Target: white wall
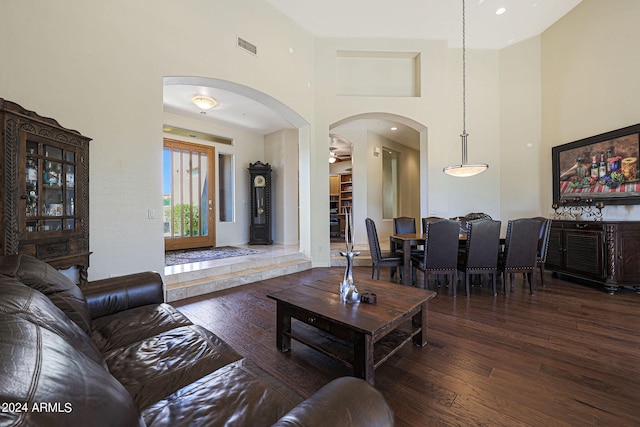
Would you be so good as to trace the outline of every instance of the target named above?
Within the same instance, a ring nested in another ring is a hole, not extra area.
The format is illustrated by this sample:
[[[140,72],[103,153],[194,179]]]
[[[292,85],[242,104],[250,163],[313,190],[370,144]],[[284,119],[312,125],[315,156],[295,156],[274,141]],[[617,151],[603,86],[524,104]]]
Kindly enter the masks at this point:
[[[147,219],[147,209],[162,210],[162,85],[164,76],[198,76],[219,78],[248,86],[276,98],[310,122],[314,111],[313,38],[263,1],[249,0],[174,1],[170,0],[142,1],[117,0],[101,3],[72,0],[45,2],[30,0],[7,0],[2,2],[0,33],[0,95],[42,115],[56,118],[63,126],[75,129],[94,140],[90,146],[90,248],[92,252],[89,280],[144,270],[163,270],[163,228],[161,215],[154,220]],[[236,35],[258,45],[258,56],[253,56],[236,47]],[[308,144],[300,148],[303,159],[309,156]],[[310,193],[310,181],[307,177],[303,182]]]
[[[460,136],[462,128],[461,49],[450,49],[442,41],[369,39],[318,39],[316,43],[316,112],[314,125],[317,154],[325,157],[328,150],[327,134],[331,125],[345,118],[366,113],[383,112],[408,118],[428,128],[428,134],[420,143],[420,180],[419,199],[424,201],[420,217],[426,217],[432,212],[447,217],[480,210],[499,217],[500,201],[500,167],[497,160],[500,156],[499,101],[499,59],[497,51],[468,51],[467,82],[468,129],[470,133],[469,160],[490,162],[492,166],[488,171],[474,178],[461,180],[443,175],[442,168],[452,163],[461,163]],[[421,97],[336,96],[336,52],[340,50],[399,52],[418,52],[421,59],[420,76]],[[314,260],[319,266],[328,262],[328,225],[324,214],[317,220],[312,215],[312,224],[317,232],[312,236]],[[353,163],[354,181],[367,178],[366,171],[370,166],[369,154],[355,143]],[[318,168],[318,180],[324,184],[316,189],[318,202],[317,211],[324,213],[328,196],[327,171]],[[369,210],[360,218],[358,206],[366,205],[366,195],[359,194],[360,189],[354,183],[354,199],[362,196],[360,201],[354,200],[354,224],[363,224],[367,214],[372,217],[377,212]],[[356,230],[356,243],[366,244],[366,232]]]
[[[640,14],[640,3],[636,0],[583,0],[578,6],[542,34],[542,143],[547,154],[541,158],[542,210],[549,213],[552,202],[552,180],[551,147],[632,125],[640,122],[640,87],[637,80],[640,75],[640,28],[637,19]],[[640,205],[622,206],[606,206],[603,212],[605,219],[640,220]]]
[[[299,218],[298,202],[298,130],[287,129],[265,136],[265,161],[271,165],[272,169],[272,220],[273,224],[272,237],[275,244],[297,244],[299,240],[298,235]]]
[[[550,158],[551,154],[549,149],[541,143],[541,90],[540,37],[534,37],[499,51],[500,69],[500,136],[501,142],[499,163],[501,168],[500,187],[500,209],[499,214],[504,226],[509,219],[538,216],[549,217],[549,209],[541,209],[543,173],[539,167],[541,158]]]

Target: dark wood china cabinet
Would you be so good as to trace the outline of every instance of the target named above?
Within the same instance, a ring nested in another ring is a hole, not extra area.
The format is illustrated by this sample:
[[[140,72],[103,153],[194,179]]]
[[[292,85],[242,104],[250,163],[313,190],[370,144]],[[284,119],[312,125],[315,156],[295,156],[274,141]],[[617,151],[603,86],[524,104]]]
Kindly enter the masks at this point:
[[[2,205],[2,223],[0,233],[3,254],[23,253],[32,255],[47,262],[58,269],[77,268],[77,279],[80,284],[86,284],[89,259],[89,145],[90,139],[73,130],[64,128],[55,119],[43,117],[32,111],[26,110],[16,103],[0,98],[0,115],[2,147],[0,151],[1,182],[0,189],[0,198]]]

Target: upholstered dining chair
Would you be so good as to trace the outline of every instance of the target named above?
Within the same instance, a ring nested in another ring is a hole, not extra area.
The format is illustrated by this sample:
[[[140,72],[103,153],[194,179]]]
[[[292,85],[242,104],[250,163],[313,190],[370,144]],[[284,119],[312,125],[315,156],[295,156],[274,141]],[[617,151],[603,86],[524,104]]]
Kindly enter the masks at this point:
[[[469,226],[469,224],[476,221],[487,220],[487,219],[491,220],[492,218],[491,216],[485,213],[475,212],[477,213],[469,213],[461,217],[452,218],[460,222],[460,227],[461,233],[467,233]]]
[[[413,234],[417,233],[416,224],[415,218],[407,217],[397,217],[393,219],[393,230],[394,234]],[[414,255],[422,253],[421,249],[414,245],[411,248],[411,255]],[[394,245],[391,249],[396,252],[402,253],[402,248],[398,245]]]
[[[549,239],[549,235],[551,230],[551,224],[552,220],[547,218],[541,217],[536,217],[532,219],[539,221],[540,225],[540,231],[538,240],[537,253],[537,258],[536,262],[539,269],[540,275],[540,280],[543,287],[544,285],[544,267],[546,262],[547,256]]]
[[[430,216],[421,219],[422,229],[423,230],[427,229],[426,228],[426,224],[430,222],[437,221],[444,219],[446,218],[434,216]]]
[[[394,252],[389,252],[383,253],[381,250],[375,223],[372,219],[366,218],[365,222],[369,245],[372,264],[372,280],[374,277],[374,273],[377,267],[377,279],[380,280],[380,271],[381,267],[386,266],[391,267],[391,279],[392,281],[397,270],[402,270],[397,268],[403,265],[403,258],[401,254]]]
[[[413,276],[415,279],[415,269],[421,270],[424,274],[424,289],[428,289],[428,281],[430,274],[443,275],[447,275],[449,287],[452,291],[453,296],[456,296],[457,280],[457,270],[459,238],[459,226],[458,222],[445,219],[437,221],[427,222],[424,229],[425,239],[424,250],[422,254],[412,256],[411,260]]]
[[[411,234],[416,233],[416,223],[414,218],[408,217],[397,217],[393,219],[394,234]]]
[[[540,221],[528,218],[509,220],[504,250],[501,256],[498,268],[503,276],[503,282],[505,295],[508,295],[510,289],[513,285],[513,277],[514,273],[524,273],[528,277],[530,292],[533,295],[537,286],[536,278],[538,242],[540,233]],[[507,285],[507,277],[509,277],[509,285]]]
[[[498,271],[498,261],[500,249],[500,233],[501,221],[495,220],[488,219],[470,222],[466,235],[466,242],[464,250],[460,253],[458,265],[458,270],[465,274],[465,281],[466,295],[470,296],[470,276],[477,274],[487,274],[491,276],[492,282],[492,289],[493,295],[497,295],[496,279]]]

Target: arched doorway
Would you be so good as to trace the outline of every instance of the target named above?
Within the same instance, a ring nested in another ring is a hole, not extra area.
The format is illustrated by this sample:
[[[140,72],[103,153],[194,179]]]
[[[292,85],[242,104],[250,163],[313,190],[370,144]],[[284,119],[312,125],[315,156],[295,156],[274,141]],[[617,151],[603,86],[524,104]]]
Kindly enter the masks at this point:
[[[213,123],[222,123],[228,126],[245,128],[255,134],[262,135],[265,155],[272,146],[272,151],[293,151],[288,148],[295,148],[295,156],[286,158],[286,162],[278,164],[279,169],[276,174],[295,176],[295,189],[291,190],[291,180],[283,181],[278,197],[280,221],[281,233],[289,239],[295,238],[304,254],[310,253],[308,210],[310,209],[302,198],[298,201],[299,182],[308,182],[308,168],[301,164],[301,153],[308,153],[310,143],[309,124],[303,117],[281,102],[258,90],[233,82],[214,78],[177,76],[164,78],[163,83],[165,90],[165,118],[169,115],[178,122],[183,120],[175,116],[184,116],[193,123],[196,121],[209,120]],[[246,208],[246,196],[243,192],[247,186],[236,184],[234,191],[236,198],[234,202],[238,209],[233,221],[223,225],[231,231],[227,235],[236,236],[246,234],[248,216],[243,213]],[[213,98],[228,100],[216,112],[199,111],[191,105],[191,98],[195,95],[194,91],[203,92]],[[239,139],[232,141],[226,151],[237,156],[256,156],[250,145],[246,145],[242,151],[238,146],[246,142]],[[244,179],[242,174],[248,166],[249,161],[266,160],[263,158],[244,157],[235,163],[235,175]],[[241,104],[241,109],[234,108],[233,102]],[[218,153],[225,151],[224,147],[216,149]],[[174,99],[167,100],[168,91]],[[272,158],[281,159],[279,153]],[[188,88],[182,92],[178,88]],[[251,121],[252,116],[257,120]]]
[[[375,220],[380,237],[392,234],[392,216],[409,216],[418,219],[427,214],[426,173],[427,127],[409,118],[389,113],[372,112],[350,116],[333,123],[330,127],[331,134],[338,135],[352,143],[353,215],[355,224],[363,224],[367,216]],[[394,159],[396,170],[397,189],[394,209],[389,210],[389,199],[394,196],[392,192],[385,193],[389,186],[385,180],[390,176],[384,165],[390,157]],[[367,240],[365,228],[356,226],[356,243],[365,244]]]

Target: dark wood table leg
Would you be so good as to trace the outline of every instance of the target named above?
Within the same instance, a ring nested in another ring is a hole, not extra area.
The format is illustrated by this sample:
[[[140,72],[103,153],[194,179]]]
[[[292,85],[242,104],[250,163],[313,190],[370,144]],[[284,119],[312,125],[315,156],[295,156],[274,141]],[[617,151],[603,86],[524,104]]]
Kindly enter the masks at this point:
[[[414,326],[421,326],[421,330],[419,334],[414,335],[413,340],[414,345],[421,347],[425,346],[427,343],[427,303],[426,301],[421,304],[421,310],[417,314],[413,316],[412,322]]]
[[[402,284],[406,286],[412,286],[411,267],[411,241],[407,239],[408,240],[403,240],[403,273]]]
[[[366,334],[356,334],[354,341],[354,361],[353,366],[354,376],[365,379],[370,385],[375,386],[374,369],[374,343],[372,337]]]
[[[282,352],[288,352],[291,348],[291,339],[290,335],[288,335],[291,331],[291,316],[286,314],[285,313],[284,303],[283,305],[279,300],[277,306],[277,318],[276,343],[278,350]]]

